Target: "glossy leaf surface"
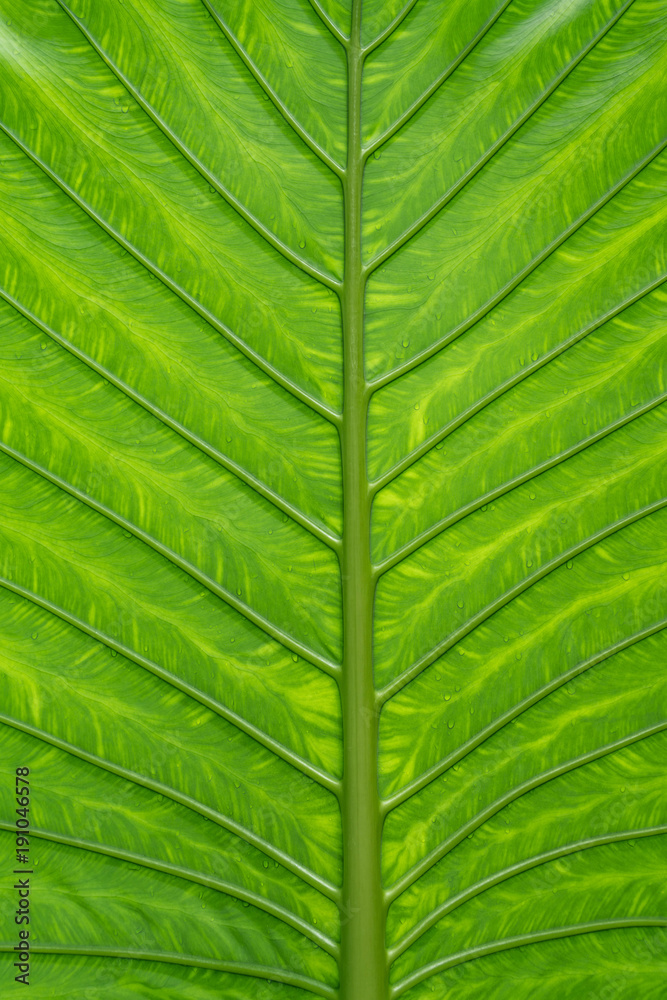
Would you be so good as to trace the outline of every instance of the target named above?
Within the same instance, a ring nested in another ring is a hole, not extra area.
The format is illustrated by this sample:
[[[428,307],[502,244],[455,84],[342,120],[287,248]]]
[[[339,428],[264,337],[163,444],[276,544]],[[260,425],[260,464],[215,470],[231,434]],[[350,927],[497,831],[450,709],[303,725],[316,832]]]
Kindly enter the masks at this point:
[[[15,768],[31,768],[31,995],[37,1000],[172,996],[181,1000],[398,1000],[569,1000],[661,1000],[667,973],[666,640],[667,15],[658,0],[203,0],[0,0],[0,584],[2,935],[3,996],[22,995],[14,977]]]

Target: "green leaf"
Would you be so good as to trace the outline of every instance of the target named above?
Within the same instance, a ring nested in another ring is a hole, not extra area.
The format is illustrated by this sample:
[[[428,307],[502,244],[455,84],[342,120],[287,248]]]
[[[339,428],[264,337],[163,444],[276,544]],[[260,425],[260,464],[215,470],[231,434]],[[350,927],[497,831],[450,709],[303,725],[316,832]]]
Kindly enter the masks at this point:
[[[0,655],[2,996],[22,996],[19,931],[28,930],[31,997],[42,1000],[172,997],[182,1000],[424,1000],[662,1000],[667,963],[665,766],[667,762],[666,612],[667,16],[658,0],[33,0],[0,0]],[[29,880],[29,910],[18,894],[23,872]]]

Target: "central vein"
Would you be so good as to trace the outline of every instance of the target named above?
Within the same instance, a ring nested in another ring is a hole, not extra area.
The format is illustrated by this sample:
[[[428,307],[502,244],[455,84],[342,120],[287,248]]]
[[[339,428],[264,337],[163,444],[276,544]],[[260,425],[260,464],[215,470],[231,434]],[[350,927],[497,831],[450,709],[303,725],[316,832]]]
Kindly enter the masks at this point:
[[[343,893],[341,943],[341,1000],[386,1000],[388,993],[385,941],[385,908],[380,866],[381,820],[377,780],[378,726],[372,656],[373,581],[370,547],[370,494],[366,463],[366,429],[369,392],[364,373],[364,300],[365,278],[361,253],[361,206],[363,167],[361,136],[361,83],[363,60],[361,45],[361,0],[353,0],[351,40],[347,48],[348,68],[348,120],[347,163],[343,180],[345,240],[344,284],[341,297],[342,311],[344,374],[344,400],[341,433],[344,526],[342,559],[343,635],[343,671],[341,685],[344,751],[342,810],[343,842]]]

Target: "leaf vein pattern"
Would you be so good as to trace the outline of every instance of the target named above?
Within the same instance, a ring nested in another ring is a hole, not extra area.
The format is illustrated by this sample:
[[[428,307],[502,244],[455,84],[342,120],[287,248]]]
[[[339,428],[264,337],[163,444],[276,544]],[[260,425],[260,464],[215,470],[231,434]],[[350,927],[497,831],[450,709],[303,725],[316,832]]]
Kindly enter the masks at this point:
[[[420,922],[390,953],[392,962],[418,940],[442,918],[493,887],[529,870],[570,855],[598,847],[648,837],[663,835],[667,833],[667,825],[646,828],[603,835],[572,843],[541,853],[488,876],[440,906]]]
[[[58,617],[84,634],[102,643],[194,700],[239,729],[263,747],[334,794],[338,794],[339,779],[315,766],[224,705],[197,688],[105,633],[92,627],[46,599],[11,581],[0,577],[0,586]]]
[[[240,43],[221,16],[209,0],[201,0],[224,36],[231,45],[254,79],[294,131],[308,148],[337,176],[341,179],[344,174],[344,168],[333,159],[298,122],[258,68],[250,58]]]
[[[466,623],[400,674],[397,678],[379,692],[379,700],[384,703],[395,695],[439,657],[482,623],[511,601],[569,560],[589,549],[599,542],[629,525],[667,506],[667,499],[662,499],[612,523],[543,565],[539,570],[529,576],[488,605]]]
[[[0,121],[0,128],[33,163],[37,166],[82,210],[109,236],[127,251],[166,287],[188,305],[242,354],[277,384],[335,426],[340,423],[340,415],[319,400],[312,396],[284,375],[234,333],[212,313],[145,256],[118,232],[106,224],[103,219],[38,157],[8,128]]]
[[[367,273],[371,273],[410,241],[458,194],[464,189],[467,185],[521,127],[558,88],[561,84],[607,33],[619,19],[622,14],[635,0],[627,0],[626,5],[612,18],[580,53],[570,62],[549,87],[545,88],[536,100],[516,121],[464,175],[459,182],[441,197],[428,211],[424,213],[399,237],[366,265]]]
[[[521,798],[533,790],[563,775],[643,740],[667,730],[667,721],[644,729],[585,754],[580,755],[562,764],[548,770],[524,782],[496,800],[447,838],[436,848],[430,852],[399,879],[388,890],[388,897],[392,902],[416,882],[443,858],[458,846],[464,839],[507,806]]]
[[[165,797],[189,810],[210,820],[263,853],[272,860],[276,861],[306,884],[317,890],[327,898],[337,901],[339,894],[338,887],[304,866],[287,854],[228,816],[209,807],[194,798],[168,786],[100,757],[40,729],[0,713],[0,723],[32,736],[92,765]]]
[[[415,464],[438,444],[443,441],[454,431],[465,425],[468,421],[529,377],[566,352],[572,347],[662,286],[667,280],[667,274],[661,276],[564,341],[486,394],[450,421],[383,474],[369,483],[374,496]]]
[[[391,997],[395,1000],[410,988],[441,971],[487,955],[552,940],[557,940],[573,936],[616,929],[655,927],[667,927],[667,920],[660,918],[634,918],[630,918],[593,922],[523,935],[498,941],[462,952],[432,964],[407,977],[392,988]]]
[[[172,144],[177,151],[188,161],[202,178],[215,189],[237,214],[263,238],[268,245],[290,263],[321,284],[333,290],[337,290],[341,283],[332,275],[315,267],[294,252],[267,227],[238,199],[221,182],[184,143],[174,132],[159,112],[147,100],[133,83],[120,69],[93,36],[71,10],[64,0],[56,0],[79,29],[90,45],[107,67],[129,92],[160,131]]]
[[[409,360],[370,382],[369,390],[371,394],[399,378],[441,352],[448,345],[477,324],[517,288],[574,233],[588,222],[667,147],[667,139],[661,142],[633,167],[606,193],[557,237],[539,254],[511,279],[493,296],[467,319],[461,322],[457,327]]]
[[[667,392],[624,415],[615,421],[557,455],[546,460],[478,498],[441,520],[399,549],[375,568],[378,577],[401,563],[459,521],[488,503],[507,495],[520,486],[536,478],[543,473],[559,466],[578,454],[598,443],[615,432],[664,403],[667,399]]]
[[[95,853],[150,870],[157,871],[191,883],[201,885],[245,902],[272,916],[301,933],[320,947],[335,958],[338,951],[337,943],[332,939],[292,912],[264,897],[241,886],[208,876],[198,871],[110,846],[89,841],[70,837],[37,828],[31,827],[31,835],[42,840]],[[0,829],[13,834],[16,830],[11,824],[0,821]]]
[[[667,628],[667,619],[663,619],[579,663],[527,697],[505,713],[494,720],[450,755],[444,758],[394,794],[384,800],[383,811],[387,813],[407,801],[434,781],[452,767],[467,757],[488,739],[542,700],[557,691],[574,678],[621,652]]]
[[[256,477],[145,397],[140,394],[111,371],[77,348],[64,337],[43,322],[21,303],[0,287],[0,297],[38,329],[97,374],[111,383],[125,396],[141,407],[203,454],[212,459],[263,498],[328,547],[336,552],[340,546],[341,539],[281,496]]]
[[[459,883],[467,887],[436,907],[401,937],[398,944],[387,949],[387,917],[390,906],[466,838],[513,802],[520,799],[531,791],[561,776],[667,730],[667,721],[628,734],[630,723],[620,729],[627,735],[616,740],[617,731],[610,734],[615,741],[601,746],[598,737],[590,739],[595,749],[580,753],[580,748],[558,740],[555,759],[566,762],[553,766],[553,758],[531,761],[527,780],[524,771],[514,769],[508,759],[508,773],[502,772],[500,784],[491,786],[482,801],[493,801],[481,808],[476,802],[470,809],[478,813],[445,838],[442,833],[432,837],[437,846],[428,852],[421,847],[422,858],[389,887],[382,885],[383,841],[383,824],[390,813],[431,785],[449,768],[470,755],[488,739],[577,676],[667,628],[667,618],[654,623],[600,650],[606,640],[602,637],[592,648],[599,649],[538,689],[522,674],[519,698],[527,688],[531,693],[500,715],[498,704],[491,702],[488,714],[494,720],[450,754],[424,770],[431,756],[420,758],[401,780],[419,774],[396,792],[382,799],[378,788],[378,763],[380,762],[380,724],[384,707],[444,654],[507,605],[571,559],[667,505],[665,498],[636,509],[640,501],[627,497],[627,508],[635,508],[619,518],[615,495],[609,510],[598,517],[594,523],[607,525],[545,562],[535,571],[509,586],[504,581],[498,587],[483,588],[472,603],[475,607],[489,601],[481,610],[421,655],[418,638],[413,649],[404,656],[406,663],[414,662],[383,688],[373,678],[373,621],[379,579],[426,546],[451,526],[496,498],[506,495],[539,475],[557,467],[667,401],[667,392],[639,405],[633,400],[629,405],[633,408],[591,435],[526,470],[524,462],[518,465],[525,470],[482,496],[478,488],[470,491],[476,498],[424,530],[419,529],[432,518],[422,517],[413,530],[420,533],[373,566],[371,545],[371,515],[374,498],[403,473],[410,469],[438,443],[592,332],[665,283],[665,274],[628,299],[611,308],[597,320],[553,347],[534,363],[484,394],[384,473],[371,481],[368,474],[368,410],[374,393],[418,368],[418,366],[445,350],[445,348],[487,316],[583,225],[584,226],[657,156],[667,148],[667,139],[656,147],[591,205],[596,189],[589,191],[583,204],[590,206],[546,246],[544,244],[551,234],[547,228],[537,247],[543,246],[537,256],[518,271],[515,257],[506,270],[499,270],[491,289],[504,280],[504,274],[515,272],[499,290],[455,328],[418,353],[385,374],[367,378],[364,370],[365,297],[369,278],[395,255],[399,255],[488,164],[504,145],[528,122],[607,33],[627,12],[635,0],[619,0],[613,6],[621,7],[592,38],[590,29],[582,42],[580,51],[573,55],[569,48],[565,57],[571,60],[526,109],[525,98],[517,107],[525,109],[465,173],[462,178],[440,196],[431,192],[428,200],[438,199],[384,249],[364,264],[362,246],[364,168],[371,154],[398,134],[413,136],[415,116],[440,89],[491,32],[502,35],[504,20],[514,16],[514,11],[507,13],[511,0],[485,0],[487,10],[493,3],[499,4],[480,28],[478,18],[468,30],[477,32],[464,48],[378,138],[372,139],[366,145],[362,144],[362,77],[365,60],[386,42],[410,35],[410,26],[400,30],[417,6],[417,0],[399,0],[405,4],[398,13],[369,43],[362,45],[363,0],[335,0],[330,4],[326,0],[296,0],[291,6],[278,0],[281,13],[289,18],[300,18],[312,36],[316,35],[336,61],[342,56],[335,45],[343,47],[347,64],[347,154],[345,164],[338,163],[338,146],[333,144],[327,127],[311,126],[310,121],[300,110],[299,98],[295,101],[285,77],[274,77],[271,56],[256,55],[252,33],[250,42],[245,35],[246,27],[252,30],[253,0],[243,6],[250,21],[237,29],[233,20],[227,23],[225,4],[215,0],[194,0],[194,11],[203,17],[204,11],[214,22],[207,21],[213,46],[228,48],[232,59],[239,58],[244,92],[256,93],[256,86],[267,100],[256,101],[260,118],[268,110],[275,124],[273,109],[268,107],[269,100],[281,118],[281,134],[299,137],[290,144],[304,163],[317,168],[318,176],[324,176],[323,165],[340,183],[344,219],[345,252],[342,265],[342,278],[338,277],[339,265],[325,258],[326,263],[320,266],[306,259],[312,251],[304,251],[305,258],[291,246],[292,235],[282,238],[276,234],[283,231],[279,224],[275,233],[263,206],[254,211],[250,209],[256,202],[242,194],[237,196],[234,180],[228,180],[223,168],[207,167],[207,153],[197,154],[198,145],[188,139],[188,131],[179,127],[178,116],[173,116],[163,97],[150,98],[152,92],[131,67],[127,77],[120,67],[126,64],[122,55],[117,66],[111,54],[116,51],[104,30],[95,37],[73,10],[79,9],[70,0],[57,0],[59,16],[64,11],[105,66],[134,98],[153,126],[148,126],[157,140],[162,135],[184,162],[181,164],[186,171],[185,161],[220,195],[231,210],[223,210],[233,223],[235,213],[244,232],[244,240],[263,250],[263,260],[271,258],[276,266],[285,261],[315,282],[335,293],[339,308],[342,341],[343,402],[340,411],[323,401],[329,397],[325,388],[308,391],[311,376],[298,365],[290,378],[292,369],[285,364],[286,372],[279,371],[283,363],[279,352],[274,356],[271,349],[255,349],[214,314],[221,310],[226,315],[226,305],[209,309],[204,305],[206,294],[199,301],[158,265],[160,253],[151,249],[144,255],[140,236],[135,247],[123,235],[123,222],[115,230],[104,218],[113,220],[116,217],[102,208],[91,208],[78,193],[76,180],[71,186],[62,179],[70,175],[64,170],[61,177],[49,165],[52,161],[47,151],[41,160],[41,146],[30,139],[23,140],[0,121],[0,129],[107,237],[113,239],[165,287],[159,288],[166,302],[167,291],[180,299],[240,353],[232,360],[246,369],[244,357],[289,395],[336,428],[342,468],[343,537],[274,492],[267,483],[272,481],[271,470],[250,459],[250,468],[259,468],[259,477],[266,474],[266,483],[194,433],[43,323],[5,290],[0,289],[0,297],[21,315],[75,358],[109,381],[127,398],[130,399],[285,515],[288,518],[336,555],[337,569],[332,570],[332,580],[342,587],[342,614],[339,622],[343,634],[343,655],[341,664],[314,651],[272,622],[280,618],[271,602],[255,599],[253,603],[266,612],[265,618],[215,579],[218,576],[228,582],[227,569],[218,570],[216,562],[211,577],[198,564],[209,566],[208,557],[193,556],[193,563],[159,539],[169,537],[160,524],[152,534],[139,526],[145,523],[151,529],[151,521],[142,514],[132,515],[137,524],[117,513],[114,507],[125,511],[125,503],[110,501],[111,507],[102,502],[108,495],[98,490],[99,500],[67,480],[78,481],[78,475],[65,471],[65,479],[0,441],[0,451],[57,488],[52,492],[55,497],[59,490],[121,527],[223,602],[231,612],[212,601],[208,602],[220,614],[231,620],[236,611],[254,628],[284,649],[296,654],[336,683],[342,716],[344,775],[340,778],[294,752],[260,728],[263,719],[267,729],[274,731],[275,721],[264,715],[262,704],[258,714],[259,727],[141,654],[72,615],[52,601],[33,593],[11,580],[0,578],[0,586],[80,630],[83,634],[97,639],[234,726],[273,756],[264,760],[272,769],[270,776],[287,770],[275,762],[282,761],[339,799],[342,840],[333,850],[343,847],[343,885],[334,884],[337,874],[331,880],[318,873],[316,844],[303,846],[300,838],[283,850],[270,841],[275,839],[277,844],[290,842],[283,839],[283,832],[269,822],[265,830],[260,815],[253,810],[246,812],[246,802],[241,796],[235,806],[234,797],[227,807],[229,815],[185,793],[188,788],[194,788],[195,793],[218,805],[212,787],[199,791],[196,781],[191,784],[184,773],[182,777],[167,778],[169,785],[150,775],[162,775],[151,766],[145,775],[106,758],[115,756],[123,762],[126,756],[103,748],[104,758],[82,748],[90,745],[94,749],[99,745],[90,741],[88,731],[68,741],[10,715],[0,715],[0,724],[73,756],[102,772],[109,772],[131,785],[138,785],[152,795],[160,796],[214,823],[259,852],[259,869],[263,858],[271,858],[286,872],[336,905],[340,916],[341,942],[316,927],[315,915],[301,916],[269,898],[273,894],[263,888],[265,883],[252,877],[256,891],[177,864],[106,844],[86,841],[40,829],[30,831],[44,841],[106,856],[126,865],[130,864],[198,884],[254,906],[265,913],[281,921],[338,962],[342,978],[340,988],[329,985],[330,972],[319,973],[324,982],[306,975],[296,950],[288,949],[286,959],[278,959],[276,965],[284,961],[288,968],[273,968],[274,960],[255,961],[256,955],[250,954],[250,961],[223,961],[221,958],[123,947],[95,947],[41,943],[31,949],[45,955],[93,956],[101,959],[170,963],[191,969],[207,969],[303,990],[326,1000],[396,1000],[411,989],[447,969],[507,950],[580,935],[597,934],[607,930],[624,930],[633,928],[667,928],[667,918],[650,915],[639,917],[629,915],[612,919],[587,920],[585,913],[576,913],[579,923],[523,933],[463,949],[412,970],[389,986],[388,968],[442,918],[493,887],[535,867],[593,848],[635,839],[666,835],[667,825],[593,836],[528,857],[522,856],[521,848],[482,867],[471,885],[470,878]],[[257,798],[271,804],[269,812],[277,817],[283,808],[280,799],[275,801],[267,781],[258,782]],[[307,510],[319,512],[318,502],[312,504],[311,493],[292,492],[292,486],[283,486],[288,496],[298,497]],[[317,289],[282,263],[281,272],[314,294]],[[286,725],[285,733],[278,727],[277,733],[296,746],[302,745]],[[526,16],[541,16],[549,5],[541,0]],[[349,36],[338,25],[344,21],[340,10],[350,11]],[[191,637],[186,627],[183,638],[190,642],[192,651],[199,649],[197,637]],[[273,0],[261,0],[261,19],[271,10]],[[569,661],[588,655],[588,647],[576,650]],[[493,470],[492,482],[508,474],[506,469]],[[256,542],[260,557],[267,557],[266,543]],[[326,551],[313,545],[317,557],[332,559]],[[470,9],[463,0],[460,5],[463,19],[467,20]],[[386,293],[389,312],[395,306],[391,289]],[[57,590],[37,585],[58,600],[61,597]],[[568,924],[569,916],[549,918],[555,923]],[[240,558],[247,538],[242,533],[238,545]],[[147,725],[137,716],[137,729],[146,733]],[[320,762],[319,747],[306,752]],[[12,824],[0,821],[0,830],[11,832]],[[11,952],[13,945],[0,942],[0,951]],[[395,256],[394,266],[413,256]],[[141,499],[143,490],[138,480],[133,486]],[[209,950],[209,946],[194,944],[192,951]],[[515,747],[516,758],[530,751]],[[348,926],[355,913],[362,913],[353,926]],[[508,581],[516,580],[519,571],[513,569]],[[90,577],[98,582],[91,559]],[[419,255],[423,240],[411,248]],[[590,530],[579,526],[575,538]],[[409,222],[404,212],[400,221],[401,228]],[[186,421],[198,426],[199,415],[193,420],[185,416]],[[251,992],[259,987],[246,983],[245,990]],[[384,275],[391,276],[391,266],[377,282],[381,286]],[[248,708],[250,717],[255,717],[256,706]],[[538,524],[543,525],[543,512],[537,514]],[[243,335],[246,328],[242,319],[238,326]],[[289,538],[299,534],[290,525]],[[229,554],[230,548],[220,548],[220,555]],[[167,403],[167,408],[180,413],[179,408]],[[503,590],[500,596],[489,600],[498,589]],[[233,445],[230,453],[243,456]],[[88,575],[83,560],[82,579]],[[396,754],[396,743],[386,751]],[[388,354],[382,365],[393,363]],[[568,334],[567,323],[558,332]],[[218,651],[208,657],[214,664]],[[42,408],[48,420],[49,405]],[[180,740],[171,740],[174,747],[180,746]],[[260,919],[257,913],[251,913],[254,922]],[[372,0],[378,10],[383,3]],[[420,468],[415,471],[416,478],[424,471]],[[159,559],[153,560],[154,565],[163,566]],[[278,573],[280,562],[270,572]],[[254,333],[246,334],[254,344]],[[396,742],[403,737],[397,729]],[[254,758],[262,755],[252,748]],[[329,175],[326,184],[335,185]],[[493,177],[491,169],[483,178]],[[299,631],[295,624],[285,627]],[[253,789],[248,790],[254,805]],[[308,55],[306,42],[302,56]],[[229,958],[237,956],[233,947]],[[76,434],[73,443],[75,446],[80,435]],[[161,34],[158,26],[157,41],[160,41]],[[637,821],[633,815],[628,826]],[[429,331],[436,337],[440,330]],[[537,460],[534,451],[529,460]],[[235,986],[246,995],[243,986]],[[527,288],[529,298],[534,288]],[[398,824],[400,816],[391,818]],[[247,227],[257,234],[256,240]],[[202,759],[208,760],[208,749]],[[329,847],[321,855],[326,858]],[[182,548],[186,555],[191,548]],[[405,107],[409,97],[400,104]],[[259,834],[267,832],[266,840]],[[301,542],[305,544],[305,536],[301,535]],[[329,868],[325,865],[323,871],[329,873]],[[441,512],[436,508],[433,517]],[[230,544],[236,545],[233,535]],[[11,7],[17,0],[9,0]],[[141,181],[140,173],[133,173]],[[135,638],[128,639],[141,645]],[[462,821],[455,819],[452,826]],[[521,19],[523,11],[516,12]],[[419,561],[414,562],[418,572]]]
[[[340,669],[338,665],[319,655],[259,614],[225,588],[180,555],[128,520],[48,471],[37,465],[0,441],[0,450],[22,465],[114,523],[126,530],[195,580],[271,638],[303,658],[329,676],[337,677]]]
[[[304,976],[278,969],[245,963],[221,962],[200,956],[184,955],[176,953],[139,951],[68,946],[42,945],[34,945],[30,948],[35,954],[54,955],[67,955],[91,957],[101,957],[173,964],[194,968],[208,969],[236,975],[283,983],[306,991],[329,1000],[336,1000],[337,994],[335,989]],[[13,945],[0,944],[0,952],[12,952]]]

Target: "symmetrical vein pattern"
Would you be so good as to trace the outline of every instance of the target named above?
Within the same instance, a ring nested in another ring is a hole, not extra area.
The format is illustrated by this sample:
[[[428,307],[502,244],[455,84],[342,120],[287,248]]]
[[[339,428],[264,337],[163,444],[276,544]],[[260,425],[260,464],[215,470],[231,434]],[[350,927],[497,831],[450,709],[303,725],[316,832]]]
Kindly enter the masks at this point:
[[[37,0],[0,0],[0,585],[2,932],[2,996],[22,995],[15,977],[15,768],[30,768],[31,990],[36,1000],[155,997],[183,1000],[426,1000],[662,1000],[667,973],[666,635],[667,449],[667,14],[656,0]]]

